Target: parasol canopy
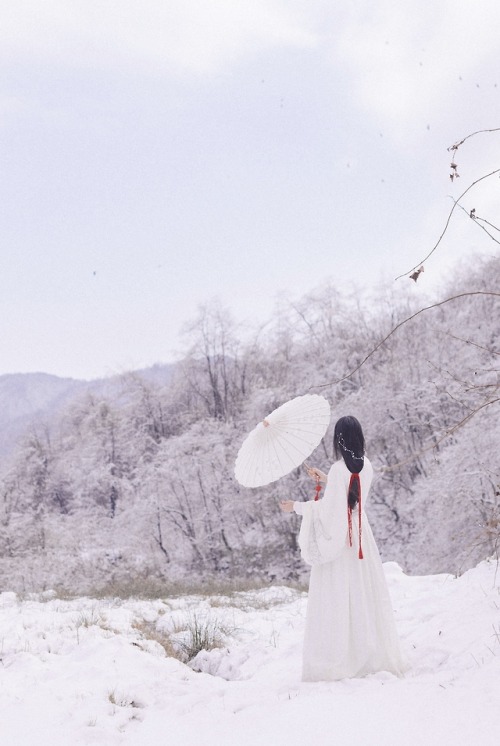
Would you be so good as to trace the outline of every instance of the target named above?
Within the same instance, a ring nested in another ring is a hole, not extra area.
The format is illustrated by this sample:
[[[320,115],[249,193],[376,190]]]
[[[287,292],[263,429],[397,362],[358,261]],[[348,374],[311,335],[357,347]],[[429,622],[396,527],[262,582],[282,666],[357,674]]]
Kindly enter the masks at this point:
[[[319,444],[327,429],[330,422],[330,405],[323,396],[312,394],[307,394],[290,400],[272,412],[250,432],[240,448],[235,464],[235,476],[239,483],[246,487],[258,487],[272,482],[287,474],[302,464],[305,460]]]

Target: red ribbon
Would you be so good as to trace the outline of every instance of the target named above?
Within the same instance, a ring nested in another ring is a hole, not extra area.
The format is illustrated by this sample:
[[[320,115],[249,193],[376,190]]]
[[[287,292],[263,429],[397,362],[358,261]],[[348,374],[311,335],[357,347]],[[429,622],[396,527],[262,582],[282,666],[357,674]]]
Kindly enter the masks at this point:
[[[358,555],[359,559],[363,559],[362,544],[362,512],[361,491],[361,487],[359,473],[352,473],[350,479],[349,486],[347,494],[348,496],[355,481],[358,483],[358,520],[359,542],[359,550]],[[352,509],[347,502],[348,512],[348,524],[349,544],[352,548]]]

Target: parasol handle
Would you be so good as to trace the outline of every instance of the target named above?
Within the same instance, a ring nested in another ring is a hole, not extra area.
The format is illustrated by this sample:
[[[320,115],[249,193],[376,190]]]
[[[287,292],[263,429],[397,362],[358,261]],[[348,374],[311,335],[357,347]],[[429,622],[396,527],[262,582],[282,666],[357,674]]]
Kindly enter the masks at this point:
[[[309,476],[314,479],[318,482],[320,481],[326,483],[327,483],[327,475],[320,470],[315,467],[311,466],[308,462],[304,462],[303,465],[307,471]]]

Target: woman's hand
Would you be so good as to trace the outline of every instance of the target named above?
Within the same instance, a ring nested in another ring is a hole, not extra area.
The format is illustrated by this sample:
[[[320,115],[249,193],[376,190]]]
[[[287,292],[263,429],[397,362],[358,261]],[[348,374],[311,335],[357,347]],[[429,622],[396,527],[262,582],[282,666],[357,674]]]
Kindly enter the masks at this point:
[[[316,467],[312,467],[306,464],[305,466],[308,476],[314,479],[319,482],[327,483],[327,475]]]
[[[279,504],[282,511],[286,513],[290,513],[293,512],[294,508],[294,501],[292,500],[281,500]]]

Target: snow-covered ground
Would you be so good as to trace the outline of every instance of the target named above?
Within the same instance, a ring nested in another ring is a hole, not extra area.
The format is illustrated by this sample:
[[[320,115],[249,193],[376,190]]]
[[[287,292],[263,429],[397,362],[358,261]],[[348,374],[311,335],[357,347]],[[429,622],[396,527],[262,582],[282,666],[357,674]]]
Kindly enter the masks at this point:
[[[77,746],[81,744],[155,746],[170,744],[205,746],[303,745],[324,746],[497,746],[500,740],[500,575],[495,562],[485,562],[457,579],[448,575],[408,577],[392,562],[385,566],[403,646],[412,667],[403,680],[383,672],[363,679],[313,684],[300,682],[301,650],[307,595],[282,587],[221,597],[191,597],[157,600],[61,600],[49,595],[20,599],[10,592],[0,593],[0,743],[4,746]],[[198,654],[191,667],[168,655],[157,640],[173,640],[174,645],[188,639],[182,630],[196,621],[207,620],[226,629],[226,647]]]

